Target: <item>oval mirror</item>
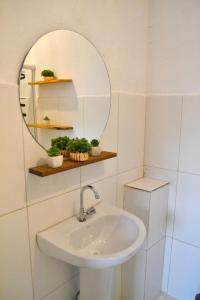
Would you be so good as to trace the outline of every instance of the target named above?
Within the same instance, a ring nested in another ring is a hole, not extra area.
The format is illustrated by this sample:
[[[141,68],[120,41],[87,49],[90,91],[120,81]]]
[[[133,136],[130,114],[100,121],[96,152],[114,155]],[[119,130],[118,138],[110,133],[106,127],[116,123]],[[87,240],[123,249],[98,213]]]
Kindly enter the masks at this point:
[[[107,122],[109,116],[110,106],[110,83],[108,73],[104,62],[97,50],[88,40],[79,34],[68,30],[58,30],[46,34],[35,43],[25,58],[24,63],[20,72],[20,104],[23,117],[30,132],[35,139],[43,148],[48,149],[51,145],[52,139],[65,136],[72,138],[77,137],[86,137],[89,141],[92,139],[100,139]]]

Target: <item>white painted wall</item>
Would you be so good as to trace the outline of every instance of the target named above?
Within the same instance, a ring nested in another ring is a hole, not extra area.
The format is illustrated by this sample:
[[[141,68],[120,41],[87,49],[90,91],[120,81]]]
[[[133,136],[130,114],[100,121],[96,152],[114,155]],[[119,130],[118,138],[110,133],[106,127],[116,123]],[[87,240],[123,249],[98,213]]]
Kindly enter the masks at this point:
[[[0,20],[1,40],[0,54],[1,58],[0,65],[1,69],[0,80],[0,99],[1,103],[0,118],[1,129],[0,133],[1,145],[1,154],[0,158],[1,170],[0,206],[1,244],[0,266],[0,300],[37,300],[41,299],[50,300],[72,300],[78,287],[78,274],[77,269],[47,257],[38,250],[35,240],[35,233],[74,214],[74,204],[79,197],[80,187],[88,182],[94,184],[105,201],[110,201],[116,205],[122,206],[123,200],[123,184],[143,176],[143,159],[145,104],[145,77],[146,55],[147,17],[148,6],[147,0],[104,1],[100,0],[71,1],[67,0],[49,1],[2,0],[0,4],[1,16]],[[39,37],[48,32],[57,29],[70,29],[81,33],[94,43],[103,56],[108,68],[111,80],[112,90],[112,102],[111,113],[107,127],[101,142],[103,149],[118,151],[118,157],[107,161],[51,176],[44,178],[37,177],[28,173],[28,168],[42,162],[46,155],[43,149],[33,140],[23,122],[19,106],[17,80],[19,71],[24,58],[29,49]],[[121,293],[120,288],[120,269],[116,270],[115,286],[113,290],[113,300],[118,300]],[[125,148],[127,138],[129,142]]]
[[[196,293],[200,293],[200,227],[199,216],[200,206],[199,197],[200,175],[200,144],[199,140],[200,124],[200,87],[199,82],[200,60],[200,41],[199,37],[200,19],[200,2],[195,0],[171,0],[167,1],[151,0],[150,11],[150,24],[148,72],[148,90],[146,121],[145,166],[145,175],[171,181],[171,187],[168,208],[168,222],[165,261],[165,268],[163,280],[163,290],[179,300],[193,300]]]

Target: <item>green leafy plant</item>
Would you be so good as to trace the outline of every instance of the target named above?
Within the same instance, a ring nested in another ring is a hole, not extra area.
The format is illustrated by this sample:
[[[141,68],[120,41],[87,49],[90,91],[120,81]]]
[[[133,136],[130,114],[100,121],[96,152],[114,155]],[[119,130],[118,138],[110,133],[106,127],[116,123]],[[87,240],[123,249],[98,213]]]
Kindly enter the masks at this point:
[[[99,141],[96,139],[95,139],[91,140],[90,144],[91,142],[92,147],[98,147],[99,145]]]
[[[80,138],[82,139],[76,138],[71,140],[70,141],[67,146],[67,150],[74,153],[74,152],[85,153],[90,151],[92,146],[91,145],[86,138]]]
[[[59,137],[51,140],[51,146],[54,146],[60,149],[61,150],[66,150],[68,144],[70,140],[71,139],[67,136],[62,136],[64,137]]]
[[[46,116],[42,119],[45,121],[50,121],[50,118],[47,116]]]
[[[52,147],[47,150],[48,156],[53,157],[61,155],[61,153],[60,149],[54,146]]]
[[[54,77],[54,72],[51,70],[46,69],[42,71],[41,74],[43,77]]]

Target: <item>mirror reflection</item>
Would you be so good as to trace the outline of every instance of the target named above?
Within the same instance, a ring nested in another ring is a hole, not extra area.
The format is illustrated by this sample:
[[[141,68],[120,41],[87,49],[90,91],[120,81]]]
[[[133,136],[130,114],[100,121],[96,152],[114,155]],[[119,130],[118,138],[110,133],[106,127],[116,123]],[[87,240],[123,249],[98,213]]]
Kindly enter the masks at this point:
[[[80,138],[84,137],[90,140],[95,138],[100,139],[107,122],[109,116],[110,106],[110,84],[107,70],[103,61],[96,48],[85,38],[79,34],[66,30],[59,30],[47,34],[38,40],[31,49],[26,57],[20,73],[20,104],[23,117],[30,132],[37,142],[46,149],[50,147],[53,139],[65,136],[72,138],[78,137]]]

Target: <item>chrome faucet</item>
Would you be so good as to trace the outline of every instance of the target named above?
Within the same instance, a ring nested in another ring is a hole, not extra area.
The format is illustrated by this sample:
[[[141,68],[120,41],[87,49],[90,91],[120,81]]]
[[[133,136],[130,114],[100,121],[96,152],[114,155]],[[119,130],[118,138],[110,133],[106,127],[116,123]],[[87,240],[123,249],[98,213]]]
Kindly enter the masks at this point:
[[[92,215],[96,213],[96,211],[94,207],[91,207],[86,210],[84,208],[83,197],[84,191],[86,191],[88,189],[92,191],[94,193],[95,199],[100,199],[100,195],[99,194],[94,187],[90,185],[87,185],[81,188],[80,197],[80,210],[77,218],[78,220],[78,221],[82,222],[86,221],[87,217],[88,216]]]

